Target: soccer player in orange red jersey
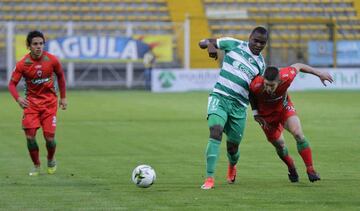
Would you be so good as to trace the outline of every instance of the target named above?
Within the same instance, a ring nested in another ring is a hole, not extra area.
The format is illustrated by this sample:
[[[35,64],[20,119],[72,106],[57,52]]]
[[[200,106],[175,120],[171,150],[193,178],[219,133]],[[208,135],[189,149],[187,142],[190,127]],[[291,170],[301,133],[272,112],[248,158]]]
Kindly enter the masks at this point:
[[[26,55],[17,63],[8,86],[10,93],[23,110],[22,126],[25,132],[29,154],[34,164],[34,168],[29,173],[30,176],[38,176],[40,171],[39,148],[36,139],[36,133],[38,128],[42,127],[44,137],[46,142],[48,166],[47,171],[50,174],[54,174],[56,170],[56,161],[54,156],[56,148],[55,136],[56,122],[56,116],[58,105],[58,99],[54,83],[54,75],[55,73],[60,91],[60,98],[59,105],[61,109],[65,110],[67,106],[65,79],[63,70],[59,61],[55,56],[43,50],[45,42],[44,35],[39,31],[30,31],[27,36],[26,43],[30,53]],[[21,97],[15,88],[23,76],[25,80],[26,85],[25,98]]]
[[[315,170],[313,166],[312,155],[311,149],[308,142],[303,133],[299,117],[297,115],[293,104],[287,91],[292,82],[299,71],[312,74],[318,76],[322,83],[326,86],[325,81],[334,82],[330,74],[326,72],[321,72],[307,65],[299,63],[297,63],[287,67],[279,69],[276,67],[270,66],[266,68],[263,76],[257,76],[250,85],[250,102],[252,106],[254,118],[261,126],[268,140],[276,149],[278,155],[287,166],[289,172],[288,177],[291,182],[298,182],[299,179],[294,162],[289,154],[284,142],[283,130],[284,128],[292,134],[296,141],[297,145],[297,149],[306,166],[308,177],[311,182],[320,180],[320,177]]]

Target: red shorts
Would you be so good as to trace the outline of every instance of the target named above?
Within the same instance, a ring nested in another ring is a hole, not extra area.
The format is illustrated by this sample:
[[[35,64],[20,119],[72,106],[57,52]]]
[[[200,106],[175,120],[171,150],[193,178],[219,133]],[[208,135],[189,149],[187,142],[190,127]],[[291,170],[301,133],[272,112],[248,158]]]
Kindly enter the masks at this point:
[[[30,102],[28,107],[24,109],[23,115],[22,124],[23,129],[37,129],[41,127],[42,127],[43,131],[44,132],[53,133],[54,135],[56,128],[56,124],[57,102],[57,98],[52,98],[54,99],[48,99],[45,101],[38,101],[31,99],[28,101]]]
[[[265,129],[263,126],[262,128],[266,136],[269,141],[274,141],[278,139],[281,135],[284,129],[284,125],[287,119],[292,116],[296,115],[296,111],[292,103],[293,102],[288,102],[287,106],[285,106],[281,112],[275,112],[268,116],[262,116],[262,118],[266,121],[268,128]]]

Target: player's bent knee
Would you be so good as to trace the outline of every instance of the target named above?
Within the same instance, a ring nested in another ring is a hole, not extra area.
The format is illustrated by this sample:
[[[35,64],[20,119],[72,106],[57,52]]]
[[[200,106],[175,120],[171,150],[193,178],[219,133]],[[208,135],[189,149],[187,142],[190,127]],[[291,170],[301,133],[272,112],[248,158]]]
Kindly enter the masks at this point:
[[[280,140],[276,140],[271,142],[275,148],[279,149],[283,149],[285,146],[285,145],[284,141]]]
[[[295,133],[293,135],[296,141],[298,142],[303,140],[304,138],[304,137],[303,133],[299,132]]]
[[[211,127],[210,128],[210,138],[221,141],[222,137],[223,129],[223,127],[219,125],[215,125]]]
[[[300,126],[295,126],[290,128],[289,127],[289,132],[296,138],[302,136],[303,136],[303,134],[302,130]]]
[[[31,129],[24,129],[25,134],[27,139],[30,140],[35,140],[37,129],[33,128],[29,128]]]
[[[54,133],[44,132],[43,134],[46,141],[49,142],[54,141],[55,134]]]
[[[36,143],[36,138],[34,137],[28,137],[27,135],[26,139],[28,143],[28,144],[32,144]]]

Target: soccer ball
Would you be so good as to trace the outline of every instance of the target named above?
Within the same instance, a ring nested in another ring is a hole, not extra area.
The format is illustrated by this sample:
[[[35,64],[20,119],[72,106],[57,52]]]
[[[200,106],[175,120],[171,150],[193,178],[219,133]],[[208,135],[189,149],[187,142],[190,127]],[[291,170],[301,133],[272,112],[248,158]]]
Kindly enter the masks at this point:
[[[132,175],[132,180],[138,187],[147,188],[149,187],[155,182],[156,178],[156,174],[154,170],[151,166],[147,165],[139,165],[133,170]]]

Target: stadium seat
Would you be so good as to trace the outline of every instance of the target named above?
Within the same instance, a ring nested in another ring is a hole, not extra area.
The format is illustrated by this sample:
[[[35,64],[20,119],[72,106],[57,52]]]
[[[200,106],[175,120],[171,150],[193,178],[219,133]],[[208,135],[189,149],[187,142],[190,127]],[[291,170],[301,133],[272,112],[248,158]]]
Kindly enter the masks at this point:
[[[274,48],[286,48],[290,46],[286,44],[280,44],[285,40],[290,40],[294,43],[303,43],[301,44],[294,44],[293,46],[305,48],[308,40],[329,40],[331,23],[337,22],[336,35],[338,39],[355,39],[358,35],[360,31],[359,20],[352,0],[204,0],[206,9],[217,10],[222,10],[226,11],[230,8],[239,8],[247,11],[247,17],[234,19],[228,18],[209,18],[209,25],[214,37],[231,36],[240,39],[247,39],[253,25],[267,25],[270,17],[277,22],[271,24],[271,36],[272,42]],[[237,23],[246,23],[249,27],[242,27]]]

